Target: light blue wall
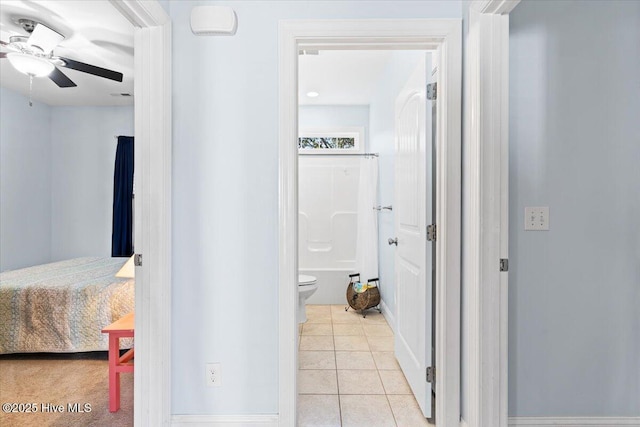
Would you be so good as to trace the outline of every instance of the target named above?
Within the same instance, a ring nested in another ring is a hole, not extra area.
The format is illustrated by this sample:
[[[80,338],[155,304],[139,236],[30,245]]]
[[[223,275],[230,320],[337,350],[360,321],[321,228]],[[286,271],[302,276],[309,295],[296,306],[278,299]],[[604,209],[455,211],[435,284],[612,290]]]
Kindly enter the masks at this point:
[[[369,121],[369,105],[309,105],[299,107],[299,129],[312,128],[353,127],[362,127],[364,130],[364,137],[365,151],[368,151]]]
[[[377,92],[373,96],[370,106],[370,151],[379,153],[379,203],[384,206],[393,205],[394,199],[395,171],[395,153],[394,149],[395,129],[395,101],[418,62],[425,53],[416,51],[397,51],[392,53],[390,60],[380,76]],[[395,270],[394,266],[395,246],[388,245],[388,237],[395,237],[394,222],[394,211],[382,210],[378,215],[379,243],[378,241],[380,287],[381,295],[391,314],[395,316]]]
[[[169,3],[170,5],[170,0],[157,0],[159,4],[160,4],[167,14],[169,14],[169,10],[170,8]]]
[[[238,33],[232,37],[197,37],[189,29],[190,8],[205,2],[170,2],[173,31],[173,185],[172,410],[175,414],[233,414],[276,413],[278,409],[278,53],[278,22],[282,19],[399,18],[461,18],[460,1],[390,1],[210,2],[233,7],[238,15]],[[204,381],[205,362],[221,362],[223,387],[207,388]]]
[[[31,108],[27,98],[10,90],[0,87],[0,117],[2,121],[0,128],[0,271],[19,268],[46,262],[50,259],[51,243],[51,147],[50,143],[51,107],[34,101]]]
[[[115,135],[133,135],[134,112],[132,106],[104,107],[53,107],[36,102],[29,108],[27,98],[15,92],[0,88],[0,116],[2,123],[0,127],[0,271],[28,266],[81,256],[110,256],[111,248],[113,172],[116,147]]]
[[[52,107],[51,136],[52,191],[51,204],[51,256],[53,261],[82,256],[111,256],[111,249],[114,164],[117,142],[114,136],[121,135],[134,136],[134,113],[133,106],[95,107]]]
[[[523,1],[510,16],[510,238],[509,309],[509,415],[517,416],[640,416],[640,1],[539,2]],[[524,232],[523,213],[525,206],[550,206],[550,230],[546,232]]]

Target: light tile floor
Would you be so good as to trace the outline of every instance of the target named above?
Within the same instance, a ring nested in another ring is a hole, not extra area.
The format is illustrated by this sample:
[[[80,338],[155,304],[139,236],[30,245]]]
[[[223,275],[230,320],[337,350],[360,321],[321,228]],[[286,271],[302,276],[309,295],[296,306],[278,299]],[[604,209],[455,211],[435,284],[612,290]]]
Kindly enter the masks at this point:
[[[431,425],[424,418],[405,378],[395,358],[393,332],[382,315],[375,310],[368,310],[366,318],[351,309],[345,313],[345,305],[307,305],[307,322],[299,326],[298,415],[298,427],[418,427]]]

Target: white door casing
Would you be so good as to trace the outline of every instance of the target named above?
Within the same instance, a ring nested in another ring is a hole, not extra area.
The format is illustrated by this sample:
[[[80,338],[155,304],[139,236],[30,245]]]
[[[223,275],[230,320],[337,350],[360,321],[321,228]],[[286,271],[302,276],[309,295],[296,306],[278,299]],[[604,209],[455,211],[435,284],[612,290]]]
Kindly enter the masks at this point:
[[[465,254],[464,259],[465,282],[464,287],[468,303],[463,317],[465,321],[467,356],[463,362],[468,367],[466,424],[475,427],[507,427],[508,362],[507,357],[508,292],[508,273],[499,271],[500,258],[508,258],[508,127],[509,115],[508,100],[509,14],[521,0],[472,0],[469,5],[469,28],[467,37],[466,84],[465,156],[464,229]]]
[[[142,254],[142,267],[136,267],[135,294],[136,368],[134,372],[134,426],[165,426],[170,424],[171,391],[171,208],[171,20],[158,1],[138,0],[110,0],[111,4],[134,26],[135,119],[135,168],[136,172],[135,231],[136,253]]]
[[[439,193],[438,211],[439,225],[445,237],[437,242],[441,256],[438,260],[437,297],[438,317],[436,334],[438,369],[436,384],[438,398],[436,405],[438,427],[458,426],[460,421],[460,275],[461,101],[461,19],[367,19],[363,20],[303,20],[281,21],[279,27],[279,301],[279,426],[294,427],[296,419],[296,405],[297,327],[296,320],[297,294],[297,170],[298,50],[301,46],[318,48],[347,49],[409,49],[440,50],[439,82],[441,95],[437,101],[439,146],[438,163],[442,168],[438,171]]]
[[[395,109],[395,158],[394,225],[397,242],[395,253],[395,280],[396,304],[395,353],[404,374],[425,417],[431,417],[431,384],[426,382],[426,368],[431,365],[431,352],[432,338],[431,329],[432,309],[431,302],[432,280],[432,245],[426,240],[426,227],[431,221],[431,175],[430,165],[431,155],[430,144],[427,144],[426,119],[426,53],[418,63],[396,100]]]

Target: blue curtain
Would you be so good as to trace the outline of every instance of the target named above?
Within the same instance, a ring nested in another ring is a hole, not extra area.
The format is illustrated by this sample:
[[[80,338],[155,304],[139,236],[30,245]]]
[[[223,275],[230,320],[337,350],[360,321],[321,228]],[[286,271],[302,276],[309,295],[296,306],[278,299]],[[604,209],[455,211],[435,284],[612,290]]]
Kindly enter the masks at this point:
[[[112,235],[112,257],[125,257],[133,255],[133,187],[134,165],[134,137],[119,136],[118,140],[115,163],[114,174],[113,220]]]

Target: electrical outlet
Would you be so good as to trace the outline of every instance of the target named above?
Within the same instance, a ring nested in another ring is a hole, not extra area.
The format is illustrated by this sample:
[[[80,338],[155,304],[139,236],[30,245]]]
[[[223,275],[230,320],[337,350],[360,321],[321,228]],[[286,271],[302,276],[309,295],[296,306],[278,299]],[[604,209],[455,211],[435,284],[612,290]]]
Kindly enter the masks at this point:
[[[525,230],[532,231],[544,231],[549,230],[549,207],[525,207]]]
[[[206,383],[208,387],[221,387],[221,368],[219,363],[206,363]]]

